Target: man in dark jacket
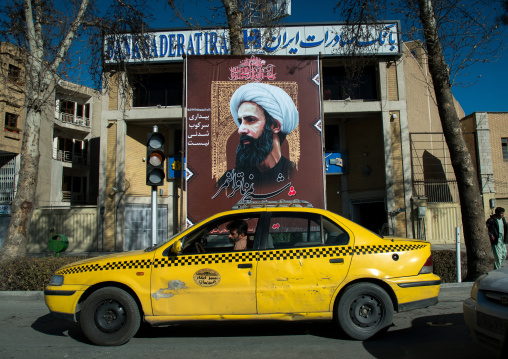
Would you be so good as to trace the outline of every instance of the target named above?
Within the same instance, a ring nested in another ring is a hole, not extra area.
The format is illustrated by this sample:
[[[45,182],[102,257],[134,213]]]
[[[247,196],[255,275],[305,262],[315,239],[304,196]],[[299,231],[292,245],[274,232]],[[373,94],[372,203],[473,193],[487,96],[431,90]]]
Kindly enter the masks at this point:
[[[507,255],[507,249],[506,251],[505,241],[508,231],[508,225],[504,217],[505,208],[497,207],[495,210],[495,214],[488,219],[486,223],[488,229],[489,237],[495,261],[495,269],[500,268]]]

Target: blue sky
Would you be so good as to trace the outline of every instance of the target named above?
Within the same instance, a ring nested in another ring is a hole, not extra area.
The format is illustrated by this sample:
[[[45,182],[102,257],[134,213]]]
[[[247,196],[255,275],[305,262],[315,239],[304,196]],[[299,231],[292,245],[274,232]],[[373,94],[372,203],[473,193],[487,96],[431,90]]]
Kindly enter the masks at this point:
[[[490,62],[473,65],[468,71],[469,77],[461,79],[465,82],[473,82],[477,77],[481,76],[474,85],[467,87],[454,87],[452,91],[464,110],[466,115],[475,112],[483,111],[490,112],[508,112],[508,92],[505,88],[508,83],[508,50],[505,50],[498,62]],[[333,10],[339,0],[315,0],[311,1],[297,0],[292,0],[291,15],[286,19],[286,23],[333,22],[342,21]],[[173,19],[171,11],[167,5],[160,4],[155,10],[155,20],[148,25],[153,28],[169,28],[186,26],[183,22]],[[197,19],[201,16],[208,14],[209,1],[203,0],[185,0],[184,14]],[[508,25],[503,31],[508,35]],[[396,17],[386,20],[398,20]]]

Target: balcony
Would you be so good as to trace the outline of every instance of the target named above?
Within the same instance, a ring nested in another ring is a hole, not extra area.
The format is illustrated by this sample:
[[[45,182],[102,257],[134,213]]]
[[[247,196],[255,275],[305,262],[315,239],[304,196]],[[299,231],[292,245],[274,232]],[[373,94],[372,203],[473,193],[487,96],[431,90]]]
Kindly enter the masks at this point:
[[[71,114],[63,113],[63,112],[59,114],[59,120],[65,123],[73,124],[79,126],[90,127],[90,119],[86,117],[75,116]]]
[[[88,159],[86,153],[77,154],[73,154],[71,151],[54,150],[53,153],[53,159],[63,162],[76,164],[83,165],[88,165]]]
[[[86,203],[86,194],[84,193],[75,192],[67,191],[62,191],[62,202],[75,203]]]

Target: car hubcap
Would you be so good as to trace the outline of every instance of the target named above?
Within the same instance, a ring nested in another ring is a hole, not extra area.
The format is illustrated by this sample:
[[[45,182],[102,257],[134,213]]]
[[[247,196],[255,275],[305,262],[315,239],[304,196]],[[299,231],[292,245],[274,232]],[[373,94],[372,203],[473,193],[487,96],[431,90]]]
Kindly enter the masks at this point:
[[[374,297],[366,295],[364,295],[356,298],[352,303],[349,310],[350,317],[355,324],[362,327],[370,327],[376,325],[380,320],[382,315],[382,311],[381,306],[378,300]]]
[[[116,332],[125,324],[126,320],[126,316],[125,311],[121,304],[115,301],[105,301],[99,304],[95,313],[95,321],[98,328],[102,331],[108,333]]]

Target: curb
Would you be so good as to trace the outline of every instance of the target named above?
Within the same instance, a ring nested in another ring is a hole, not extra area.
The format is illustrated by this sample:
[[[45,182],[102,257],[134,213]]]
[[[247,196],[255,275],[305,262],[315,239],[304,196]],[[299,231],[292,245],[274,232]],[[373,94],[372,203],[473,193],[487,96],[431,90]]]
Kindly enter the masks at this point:
[[[0,291],[0,301],[44,301],[44,291]]]

